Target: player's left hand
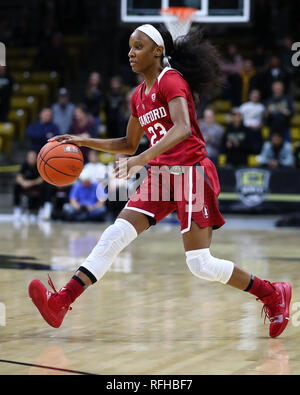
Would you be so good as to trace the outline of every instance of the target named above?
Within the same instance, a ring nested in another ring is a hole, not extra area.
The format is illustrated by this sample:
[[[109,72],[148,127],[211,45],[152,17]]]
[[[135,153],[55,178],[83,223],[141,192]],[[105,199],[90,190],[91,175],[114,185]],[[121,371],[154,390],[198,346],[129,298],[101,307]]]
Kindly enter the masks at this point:
[[[127,180],[131,178],[144,167],[145,163],[143,163],[139,155],[138,156],[134,156],[129,158],[120,158],[120,160],[116,161],[116,167],[113,171],[113,175],[114,174],[116,178],[124,179]]]

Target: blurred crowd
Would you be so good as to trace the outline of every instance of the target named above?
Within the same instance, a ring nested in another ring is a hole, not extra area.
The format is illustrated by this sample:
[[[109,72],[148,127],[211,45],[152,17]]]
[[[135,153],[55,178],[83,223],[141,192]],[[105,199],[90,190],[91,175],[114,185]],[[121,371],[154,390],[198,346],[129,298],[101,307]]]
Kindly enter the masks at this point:
[[[49,138],[64,133],[96,138],[117,138],[125,135],[127,123],[131,113],[130,102],[134,87],[125,85],[120,76],[112,76],[107,89],[103,89],[100,72],[92,71],[81,94],[80,102],[74,103],[67,88],[62,86],[59,90],[56,101],[47,107],[42,108],[37,121],[28,125],[26,132],[26,139],[29,151],[26,161],[17,177],[14,195],[15,216],[20,216],[21,194],[27,196],[29,210],[33,208],[44,218],[57,218],[72,221],[98,220],[103,221],[114,217],[123,206],[123,202],[109,202],[107,195],[108,182],[114,182],[107,168],[112,169],[115,157],[110,155],[109,160],[101,161],[101,154],[83,148],[85,167],[97,167],[97,171],[83,171],[82,175],[72,188],[58,188],[45,186],[34,167],[28,170],[36,160],[36,155]],[[257,166],[273,169],[284,167],[300,167],[300,145],[291,141],[291,120],[296,113],[294,97],[297,91],[296,78],[297,70],[292,68],[288,61],[284,62],[284,52],[279,56],[264,57],[260,49],[260,61],[253,59],[243,59],[234,45],[228,47],[228,57],[223,57],[222,66],[224,74],[224,88],[218,98],[219,101],[227,103],[230,109],[226,114],[226,122],[218,122],[214,105],[215,101],[206,100],[198,114],[199,125],[205,139],[208,155],[216,166],[220,166],[220,156],[224,155],[226,159],[225,165],[234,168],[247,166],[249,155],[255,155]],[[138,150],[142,151],[150,146],[145,135]],[[262,134],[265,127],[268,131],[268,139]],[[137,75],[136,85],[141,81],[141,76]],[[106,188],[98,189],[102,181]],[[9,83],[2,85],[7,92]]]
[[[14,190],[15,216],[19,217],[24,207],[44,218],[60,218],[70,220],[103,220],[114,217],[122,207],[123,202],[109,202],[107,195],[108,184],[117,182],[110,176],[115,159],[114,155],[106,156],[87,149],[83,149],[85,164],[84,171],[76,184],[69,188],[56,188],[42,182],[36,169],[36,155],[47,140],[55,135],[67,133],[96,138],[117,138],[125,135],[127,123],[131,113],[130,100],[135,86],[141,82],[140,74],[132,84],[132,72],[128,65],[120,68],[120,73],[111,75],[108,80],[97,70],[92,71],[82,84],[83,88],[75,101],[72,95],[72,84],[66,77],[71,66],[64,45],[64,34],[74,34],[74,20],[79,20],[76,32],[83,33],[87,26],[80,1],[70,2],[65,1],[57,8],[50,6],[57,2],[50,1],[42,3],[42,22],[39,26],[39,50],[34,67],[39,70],[57,71],[60,76],[60,85],[56,99],[40,110],[36,121],[27,125],[26,132],[27,156],[17,177]],[[292,47],[293,39],[288,29],[275,36],[271,46],[264,41],[254,44],[250,55],[233,43],[222,48],[221,66],[224,77],[223,88],[217,93],[199,101],[195,97],[199,125],[205,139],[208,155],[215,164],[235,168],[249,166],[249,156],[254,156],[257,166],[273,169],[284,167],[300,167],[300,142],[294,139],[292,121],[300,112],[300,67],[294,67],[291,61],[293,54]],[[3,20],[0,41],[9,42],[13,45],[26,48],[35,44],[36,32],[26,16],[12,29],[8,29]],[[8,67],[0,67],[0,122],[6,122],[13,90],[14,81]],[[149,144],[144,135],[138,152],[148,148]],[[70,4],[69,24],[61,18]],[[256,33],[260,37],[260,28],[266,21],[257,22]],[[219,109],[215,102],[225,103],[225,108]],[[272,29],[270,24],[268,38]],[[296,128],[300,130],[300,121]]]

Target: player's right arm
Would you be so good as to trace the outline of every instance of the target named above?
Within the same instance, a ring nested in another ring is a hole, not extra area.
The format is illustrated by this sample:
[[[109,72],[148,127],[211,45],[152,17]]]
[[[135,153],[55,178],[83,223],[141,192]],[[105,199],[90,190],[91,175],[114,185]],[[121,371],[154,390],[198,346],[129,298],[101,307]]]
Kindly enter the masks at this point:
[[[56,141],[70,143],[74,144],[78,146],[84,146],[96,150],[112,153],[116,153],[133,155],[136,151],[138,147],[140,141],[144,133],[144,131],[141,126],[138,118],[131,116],[128,122],[126,136],[119,138],[107,139],[87,138],[83,138],[79,136],[70,135],[68,134],[55,136],[47,141]]]

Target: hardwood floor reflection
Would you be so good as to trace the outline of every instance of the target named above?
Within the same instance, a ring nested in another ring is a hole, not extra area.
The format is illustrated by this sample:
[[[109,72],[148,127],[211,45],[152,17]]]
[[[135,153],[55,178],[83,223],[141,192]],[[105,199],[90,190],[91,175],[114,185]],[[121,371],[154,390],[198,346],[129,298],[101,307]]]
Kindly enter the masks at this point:
[[[291,320],[285,332],[277,339],[269,339],[267,326],[260,317],[261,304],[250,295],[220,284],[206,282],[194,277],[187,268],[179,228],[168,225],[159,225],[147,231],[122,253],[100,283],[87,290],[73,305],[73,310],[68,313],[62,327],[58,329],[51,328],[42,319],[27,295],[27,287],[32,278],[38,278],[46,284],[48,271],[57,289],[64,285],[96,243],[104,229],[105,225],[48,223],[17,226],[11,223],[0,223],[0,273],[1,279],[0,310],[0,374],[78,374],[86,372],[104,374],[300,374],[299,320],[296,311],[300,309],[300,280],[298,275],[300,259],[300,231],[295,229],[253,229],[225,227],[215,232],[211,249],[215,256],[232,260],[254,274],[271,281],[290,281],[293,287]],[[35,366],[19,365],[12,362],[24,362]]]

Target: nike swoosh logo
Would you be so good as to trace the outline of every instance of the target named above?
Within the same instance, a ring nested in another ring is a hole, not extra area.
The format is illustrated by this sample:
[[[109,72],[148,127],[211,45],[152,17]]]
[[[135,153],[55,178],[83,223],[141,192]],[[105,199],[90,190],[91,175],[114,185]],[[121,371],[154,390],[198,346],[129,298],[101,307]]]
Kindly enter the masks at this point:
[[[283,321],[283,315],[281,315],[283,314],[272,317],[272,321],[271,319],[272,324],[277,323],[282,323]]]

